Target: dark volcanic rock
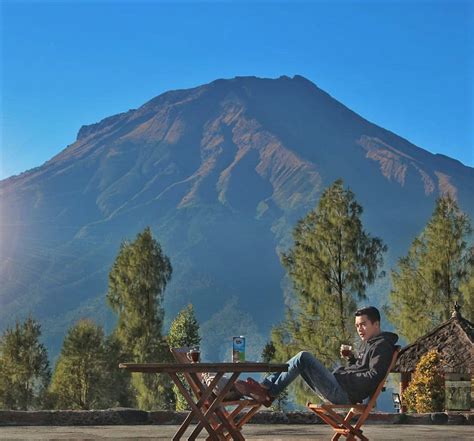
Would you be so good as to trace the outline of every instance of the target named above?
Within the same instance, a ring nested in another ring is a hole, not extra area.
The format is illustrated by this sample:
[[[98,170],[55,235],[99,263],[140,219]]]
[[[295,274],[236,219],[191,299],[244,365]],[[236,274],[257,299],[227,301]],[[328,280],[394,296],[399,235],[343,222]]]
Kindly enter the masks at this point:
[[[155,424],[159,425],[162,424],[177,425],[182,423],[188,414],[188,412],[161,411],[151,411],[147,414],[149,414],[149,421],[151,424]]]
[[[115,409],[80,411],[82,410],[17,411],[0,410],[0,426],[41,426],[48,425],[57,426],[118,425],[151,424],[162,425],[166,424],[173,425],[178,425],[182,423],[189,412],[159,411],[148,412],[132,409],[113,408]],[[455,413],[411,414],[377,413],[370,414],[366,424],[412,424],[416,425],[439,424],[473,424],[472,413]],[[322,424],[321,420],[312,412],[277,412],[262,410],[255,414],[248,424]],[[196,424],[198,419],[194,419],[192,424]]]
[[[33,426],[52,425],[62,426],[75,425],[122,425],[145,424],[149,423],[148,413],[137,409],[127,409],[115,408],[117,409],[95,410],[62,410],[40,411],[0,411],[0,425],[29,425]]]
[[[463,413],[453,412],[448,412],[448,424],[458,425],[465,424],[468,422],[465,415]]]
[[[448,416],[446,413],[442,412],[431,413],[431,420],[433,423],[434,424],[444,424],[448,423]]]

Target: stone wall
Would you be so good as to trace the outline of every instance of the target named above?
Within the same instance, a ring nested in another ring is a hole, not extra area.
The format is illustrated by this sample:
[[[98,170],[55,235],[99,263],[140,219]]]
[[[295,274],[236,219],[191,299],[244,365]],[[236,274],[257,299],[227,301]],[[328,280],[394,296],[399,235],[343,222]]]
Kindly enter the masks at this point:
[[[145,424],[170,425],[181,424],[188,412],[158,411],[146,411],[124,408],[113,408],[115,409],[80,411],[76,410],[22,411],[0,410],[0,426],[50,426],[125,425],[141,425]],[[370,424],[474,424],[474,412],[459,412],[420,414],[402,414],[375,412],[370,415],[366,423]],[[322,424],[321,420],[313,412],[283,412],[259,411],[248,424]]]

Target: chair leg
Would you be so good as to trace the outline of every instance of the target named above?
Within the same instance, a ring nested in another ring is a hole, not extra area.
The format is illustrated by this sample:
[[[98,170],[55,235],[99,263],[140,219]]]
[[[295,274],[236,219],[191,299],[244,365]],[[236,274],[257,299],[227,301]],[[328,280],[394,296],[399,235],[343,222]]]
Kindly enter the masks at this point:
[[[349,411],[346,416],[345,415],[344,421],[349,422],[350,422],[351,419],[354,415],[355,414],[351,411]]]
[[[359,437],[361,441],[369,441],[369,439],[361,433],[361,434],[358,435],[358,437]],[[356,439],[355,437],[354,439]]]
[[[338,440],[342,435],[349,441],[355,441],[358,437],[362,441],[369,441],[369,439],[362,434],[362,430],[360,428],[363,422],[358,423],[354,426],[350,425],[350,421],[355,414],[351,409],[344,418],[336,413],[332,408],[326,408],[309,408],[313,411],[327,424],[331,426],[337,433],[332,438],[332,440]]]
[[[369,441],[369,439],[361,433],[361,432],[359,428],[359,433],[355,434],[356,433],[349,433],[346,435],[347,439],[347,441],[355,441],[359,438],[362,441]]]

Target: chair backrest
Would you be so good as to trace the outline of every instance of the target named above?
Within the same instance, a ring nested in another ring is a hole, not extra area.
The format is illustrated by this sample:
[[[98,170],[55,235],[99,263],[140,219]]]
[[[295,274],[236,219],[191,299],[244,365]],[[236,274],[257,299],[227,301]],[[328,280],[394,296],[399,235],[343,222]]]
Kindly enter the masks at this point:
[[[190,363],[190,361],[187,356],[187,352],[189,351],[189,348],[185,347],[182,347],[178,348],[171,348],[170,350],[173,356],[178,363]]]
[[[187,352],[191,349],[187,347],[181,347],[179,348],[169,348],[173,356],[178,363],[191,363],[187,356]],[[202,390],[196,382],[201,380],[201,373],[194,374],[184,373],[182,375],[185,377],[193,392],[199,396]]]
[[[383,389],[388,376],[394,367],[397,360],[398,355],[401,349],[401,346],[397,345],[395,348],[390,365],[383,379],[379,384],[374,392],[371,396],[370,399],[367,404],[367,408],[369,409],[369,413],[372,408],[373,408],[380,393]]]

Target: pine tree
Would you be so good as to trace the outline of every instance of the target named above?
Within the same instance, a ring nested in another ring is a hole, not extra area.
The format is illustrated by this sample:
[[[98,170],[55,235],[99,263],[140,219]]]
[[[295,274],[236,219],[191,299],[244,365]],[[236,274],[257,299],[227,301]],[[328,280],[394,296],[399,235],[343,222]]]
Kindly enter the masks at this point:
[[[68,330],[60,355],[56,364],[51,384],[50,391],[56,408],[69,409],[86,409],[103,408],[109,404],[108,387],[110,377],[107,364],[105,340],[103,329],[92,322],[87,320],[82,320]]]
[[[13,328],[7,328],[0,338],[0,408],[26,410],[40,407],[45,398],[45,394],[50,378],[50,371],[46,348],[39,341],[41,334],[41,326],[33,318],[29,317],[23,323],[17,322]]]
[[[470,220],[459,208],[455,200],[448,194],[437,200],[434,212],[422,233],[414,240],[406,256],[399,259],[397,269],[392,271],[392,290],[390,294],[390,306],[385,308],[389,319],[397,328],[398,332],[409,341],[413,341],[450,317],[454,302],[464,303],[461,290],[464,284],[469,296],[468,282],[473,263],[473,253],[466,243],[466,238],[471,232]],[[467,303],[471,302],[467,297]]]
[[[191,347],[199,345],[201,340],[199,333],[199,325],[195,317],[193,308],[190,303],[187,307],[180,311],[172,323],[169,332],[167,339],[170,348]],[[175,409],[179,411],[188,409],[187,402],[179,391],[176,385],[173,385],[173,392],[176,400]]]
[[[474,324],[474,269],[472,263],[471,265],[470,271],[470,275],[460,286],[460,291],[463,298],[463,302],[462,315]]]
[[[296,300],[295,308],[288,311],[284,325],[280,329],[280,336],[286,334],[286,342],[275,345],[298,350],[304,349],[314,352],[318,358],[328,365],[339,359],[339,350],[340,344],[351,340],[353,333],[353,316],[356,306],[356,300],[365,299],[366,288],[380,276],[379,268],[383,262],[383,253],[386,249],[381,240],[370,236],[364,229],[361,221],[362,207],[358,204],[352,191],[344,189],[342,180],[338,180],[323,192],[317,207],[298,222],[293,232],[294,244],[290,251],[282,255],[282,262],[292,280]]]
[[[131,388],[131,374],[126,370],[118,368],[119,363],[128,359],[127,355],[123,350],[122,346],[114,332],[105,339],[105,356],[108,375],[107,387],[104,393],[107,398],[108,407],[132,407],[136,404],[133,391]]]
[[[163,252],[159,243],[153,238],[150,228],[146,227],[144,231],[138,234],[134,242],[130,243],[126,242],[122,244],[118,255],[109,274],[109,284],[107,296],[107,301],[118,317],[115,334],[129,360],[139,363],[169,361],[169,352],[162,334],[164,311],[162,306],[165,288],[171,278],[172,268],[169,259]],[[138,406],[143,409],[162,408],[169,407],[173,397],[169,380],[162,375],[140,374],[133,374],[131,379]]]
[[[181,310],[173,321],[170,327],[169,333],[167,337],[168,344],[170,348],[175,348],[187,346],[188,347],[197,346],[200,344],[201,338],[199,335],[199,324],[195,318],[193,306],[190,303],[188,306]]]

